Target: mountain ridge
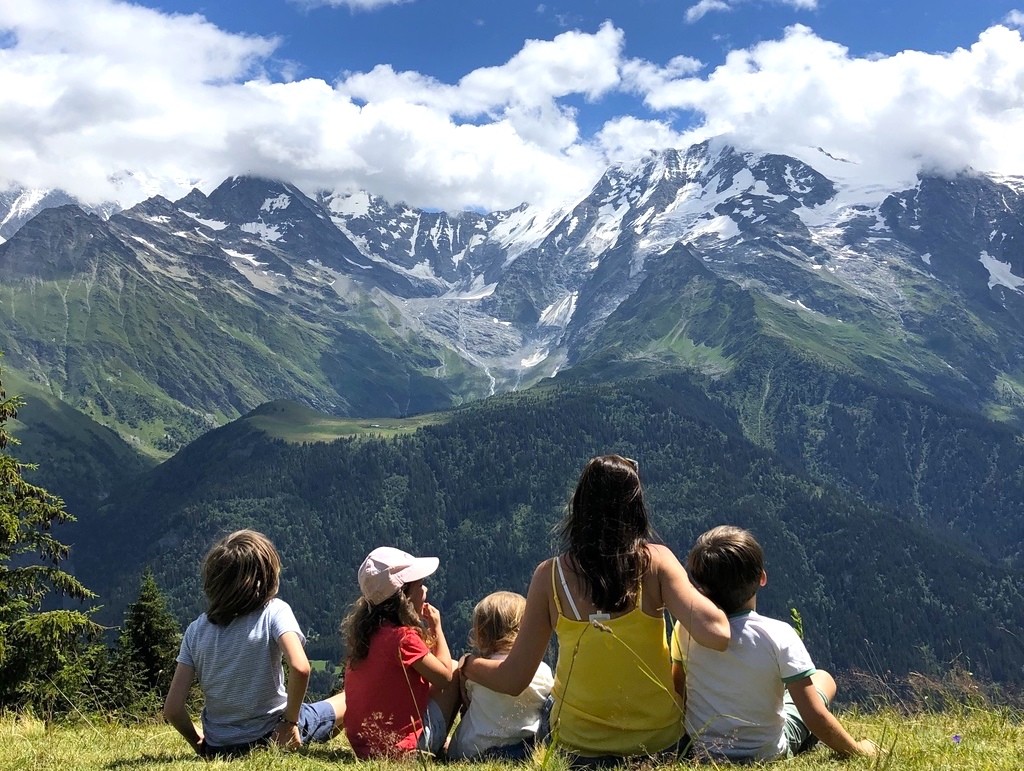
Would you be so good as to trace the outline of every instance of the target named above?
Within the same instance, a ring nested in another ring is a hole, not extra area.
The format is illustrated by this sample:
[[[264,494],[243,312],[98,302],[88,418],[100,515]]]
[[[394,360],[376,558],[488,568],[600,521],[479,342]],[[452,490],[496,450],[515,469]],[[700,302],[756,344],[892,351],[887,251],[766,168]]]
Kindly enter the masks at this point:
[[[40,312],[70,320],[80,306],[67,301],[100,259],[135,261],[138,275],[158,278],[162,295],[187,297],[216,324],[246,338],[240,357],[249,369],[279,369],[284,375],[259,385],[237,381],[234,396],[179,387],[142,397],[145,407],[170,419],[197,411],[221,423],[273,398],[290,398],[340,414],[401,415],[415,409],[408,382],[433,395],[421,407],[430,410],[533,384],[581,363],[610,345],[628,359],[634,352],[612,340],[606,329],[646,282],[672,284],[683,247],[715,276],[752,296],[761,333],[790,339],[841,367],[888,379],[998,419],[1024,424],[1024,224],[1024,199],[1012,181],[965,174],[946,179],[919,177],[911,188],[890,191],[857,177],[857,167],[817,151],[811,155],[837,178],[831,179],[804,160],[775,154],[743,152],[717,139],[684,149],[667,149],[609,168],[586,198],[560,208],[524,206],[504,212],[425,212],[362,193],[319,192],[311,197],[285,182],[243,177],[228,178],[208,196],[195,189],[176,203],[153,197],[102,222],[50,215],[0,245],[0,263],[30,265],[38,272],[54,254],[65,254],[66,273],[33,276],[51,284],[27,286],[47,299]],[[103,397],[96,379],[75,394],[73,373],[52,369],[52,323],[32,328],[5,318],[20,334],[0,339],[10,365],[86,407]],[[728,357],[701,359],[683,308],[672,325],[675,342],[660,353],[667,363],[716,371],[729,365]],[[383,373],[375,396],[351,372],[363,365]],[[165,442],[172,449],[197,433],[191,418]],[[272,316],[290,332],[262,330],[253,313]],[[14,274],[0,278],[0,291],[23,291]],[[348,340],[340,357],[331,341],[342,327]],[[150,385],[157,374],[151,369],[135,374]],[[130,434],[123,419],[108,424]],[[143,434],[162,430],[150,419]]]

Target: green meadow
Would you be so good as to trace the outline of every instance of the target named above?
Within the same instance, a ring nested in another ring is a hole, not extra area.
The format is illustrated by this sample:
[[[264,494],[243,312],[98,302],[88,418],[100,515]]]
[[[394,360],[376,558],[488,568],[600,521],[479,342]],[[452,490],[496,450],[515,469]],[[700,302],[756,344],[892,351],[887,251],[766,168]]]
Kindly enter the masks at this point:
[[[424,768],[441,764],[429,759],[400,762],[357,762],[341,736],[329,743],[289,752],[274,749],[260,750],[241,760],[200,762],[171,727],[155,721],[126,725],[84,716],[68,721],[48,724],[32,717],[8,715],[0,717],[0,771],[130,771],[134,769],[231,769],[235,771],[310,771],[346,767],[358,771],[386,771],[391,768]],[[1019,771],[1024,763],[1024,725],[1021,712],[1009,709],[968,707],[909,715],[893,709],[870,713],[846,712],[839,717],[853,735],[869,737],[890,750],[885,756],[872,760],[838,758],[822,747],[795,759],[768,764],[782,771],[821,771],[828,769],[883,769],[914,771],[970,770]],[[546,756],[540,753],[527,767],[562,771],[566,765],[554,754]],[[494,771],[514,767],[503,763],[461,764],[480,771]],[[667,766],[715,768],[719,764],[686,762]],[[653,764],[641,763],[638,768],[651,768]]]

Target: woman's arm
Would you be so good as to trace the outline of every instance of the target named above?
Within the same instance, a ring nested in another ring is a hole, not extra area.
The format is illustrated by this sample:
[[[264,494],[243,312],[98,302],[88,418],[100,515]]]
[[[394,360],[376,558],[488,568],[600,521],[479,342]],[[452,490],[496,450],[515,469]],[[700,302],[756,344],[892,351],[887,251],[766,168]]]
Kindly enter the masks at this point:
[[[466,658],[464,668],[466,677],[492,690],[512,695],[519,695],[530,685],[545,653],[553,630],[549,602],[551,594],[551,561],[545,561],[536,568],[528,590],[526,607],[518,635],[507,657],[500,661],[470,656]]]
[[[685,710],[686,698],[686,675],[685,662],[690,643],[689,633],[676,621],[673,626],[671,642],[672,677],[674,689],[682,701],[682,705]]]
[[[165,701],[163,709],[163,716],[186,740],[193,749],[198,753],[203,738],[194,725],[187,711],[186,706],[189,691],[195,675],[194,668],[178,662]]]
[[[723,651],[729,646],[730,628],[726,614],[693,586],[685,570],[673,553],[667,547],[652,544],[652,566],[657,570],[663,601],[673,617],[685,627],[694,641],[708,648]]]

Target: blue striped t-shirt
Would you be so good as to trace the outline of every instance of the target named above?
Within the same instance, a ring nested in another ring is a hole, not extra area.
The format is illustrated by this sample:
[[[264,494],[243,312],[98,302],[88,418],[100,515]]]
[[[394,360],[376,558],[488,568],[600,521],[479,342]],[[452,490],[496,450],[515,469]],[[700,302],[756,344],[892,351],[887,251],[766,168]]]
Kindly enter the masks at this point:
[[[194,669],[204,696],[205,705],[201,715],[206,744],[219,747],[252,742],[265,736],[273,730],[287,702],[279,638],[287,632],[296,632],[304,645],[305,640],[289,604],[275,597],[262,608],[235,619],[225,626],[211,624],[205,613],[191,623],[184,634],[177,661]]]

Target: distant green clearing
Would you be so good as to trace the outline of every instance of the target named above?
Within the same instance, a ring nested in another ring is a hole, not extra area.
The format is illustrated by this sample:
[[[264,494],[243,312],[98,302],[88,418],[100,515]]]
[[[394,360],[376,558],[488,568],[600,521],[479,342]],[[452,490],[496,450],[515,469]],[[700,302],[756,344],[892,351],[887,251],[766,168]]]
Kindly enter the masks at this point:
[[[278,400],[262,406],[248,416],[245,420],[252,426],[275,438],[291,443],[316,442],[328,442],[347,437],[369,436],[390,437],[412,433],[423,427],[446,422],[450,417],[444,413],[431,413],[404,418],[352,418],[327,416],[298,404]]]

